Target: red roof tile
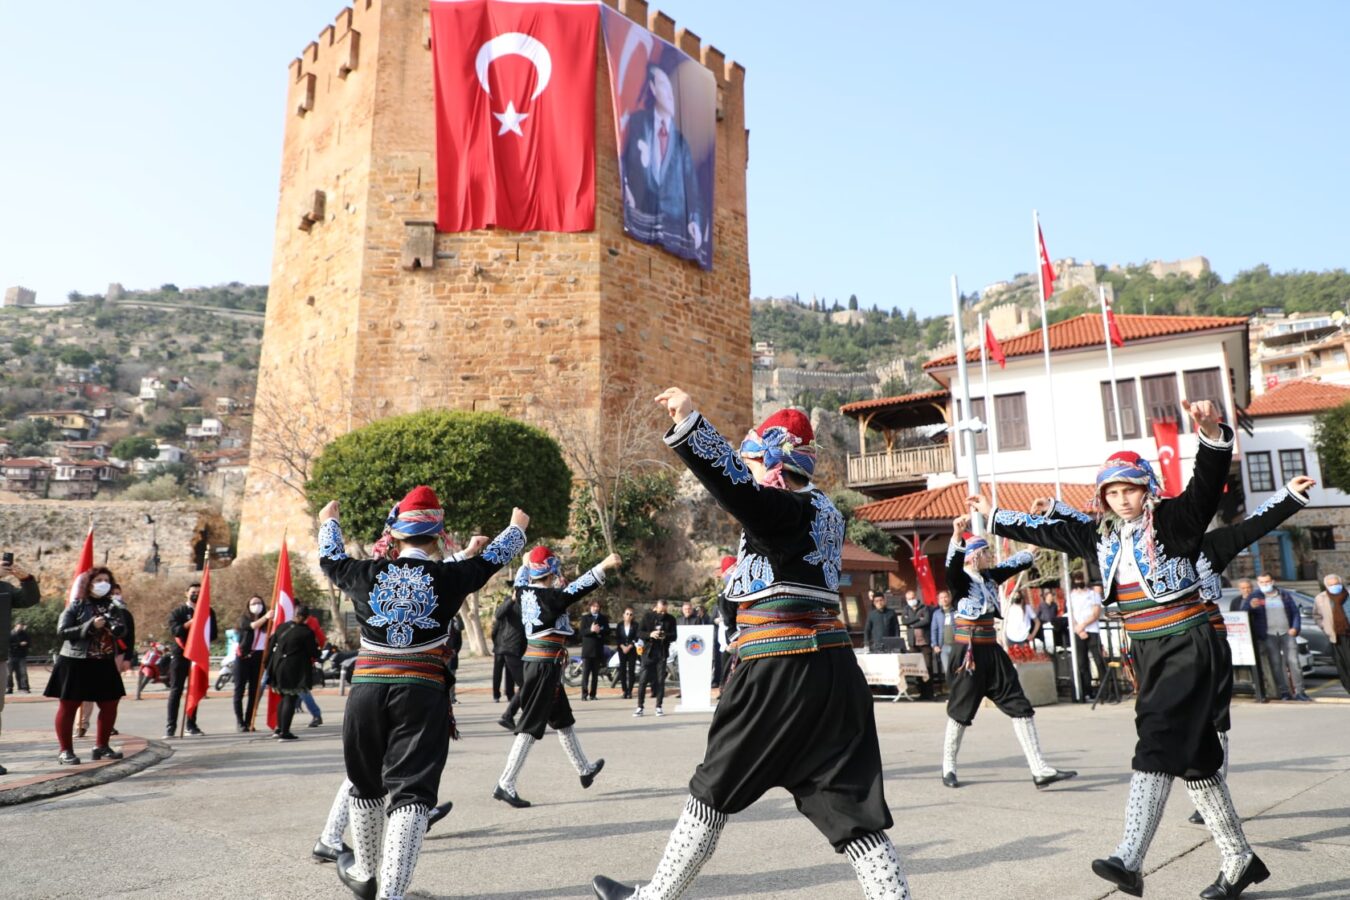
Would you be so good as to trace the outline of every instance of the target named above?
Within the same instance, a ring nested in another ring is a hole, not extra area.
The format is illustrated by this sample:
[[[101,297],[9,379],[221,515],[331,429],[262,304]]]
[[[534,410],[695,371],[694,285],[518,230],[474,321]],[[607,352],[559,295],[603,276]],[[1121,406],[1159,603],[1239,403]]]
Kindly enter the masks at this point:
[[[840,412],[845,415],[850,415],[882,408],[891,408],[950,399],[950,392],[946,390],[935,390],[926,392],[916,393],[898,396],[851,402],[840,407]]]
[[[0,467],[17,468],[52,468],[49,464],[42,459],[34,458],[17,458],[0,461]]]
[[[844,570],[873,572],[890,571],[899,572],[899,564],[895,559],[875,553],[852,542],[845,540],[842,550],[842,561]]]
[[[1248,319],[1239,317],[1136,315],[1118,314],[1114,317],[1126,343],[1135,340],[1232,327],[1245,324]],[[1103,344],[1102,320],[1100,314],[1088,313],[1048,326],[1051,352]],[[1000,342],[1004,355],[1009,358],[1042,353],[1041,331],[1037,329]],[[954,365],[956,361],[955,353],[925,362],[924,369],[930,369]],[[979,362],[979,345],[977,340],[973,348],[966,351],[967,362]]]
[[[1251,417],[1267,417],[1319,412],[1334,408],[1350,401],[1350,388],[1311,380],[1299,380],[1281,384],[1252,400],[1246,411]]]
[[[966,501],[969,491],[964,481],[944,487],[881,500],[858,507],[854,513],[861,518],[875,523],[932,520],[949,520],[968,512]],[[1012,482],[999,484],[999,506],[1025,510],[1037,499],[1054,496],[1055,491],[1053,483],[1029,483]],[[1063,495],[1066,501],[1080,509],[1086,510],[1093,496],[1093,486],[1084,484],[1063,484]],[[982,493],[989,496],[989,487],[983,484]]]

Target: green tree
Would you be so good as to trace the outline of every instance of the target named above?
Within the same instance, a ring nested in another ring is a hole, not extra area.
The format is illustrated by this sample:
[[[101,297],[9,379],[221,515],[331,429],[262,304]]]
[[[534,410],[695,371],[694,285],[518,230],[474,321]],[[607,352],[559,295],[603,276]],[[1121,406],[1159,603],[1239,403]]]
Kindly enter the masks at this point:
[[[873,523],[854,514],[859,506],[871,502],[870,498],[858,492],[850,490],[839,490],[829,496],[846,520],[846,538],[855,544],[876,553],[889,557],[894,553],[893,538]]]
[[[10,345],[11,351],[16,357],[23,357],[28,355],[33,352],[34,348],[32,341],[26,336],[19,336],[12,341]]]
[[[1326,486],[1350,492],[1350,402],[1322,413],[1315,417],[1313,440],[1320,462],[1321,474]]]
[[[650,471],[632,475],[620,482],[614,509],[612,532],[613,552],[617,552],[627,562],[635,561],[665,537],[665,531],[657,522],[658,516],[673,504],[676,490],[676,479],[671,471]],[[611,551],[590,485],[582,483],[577,486],[572,509],[571,541],[577,566],[592,566]],[[630,566],[608,577],[619,585],[621,595],[627,588],[642,594],[652,586],[637,578]]]
[[[851,294],[848,301],[848,309],[854,311],[859,310],[859,303],[856,294]]]
[[[47,443],[57,436],[57,428],[51,421],[35,419],[24,419],[14,424],[6,430],[5,435],[12,445],[12,454],[17,457],[46,455]]]
[[[70,346],[62,349],[58,358],[67,365],[80,368],[87,368],[95,362],[95,357],[88,351],[82,348]]]
[[[152,430],[157,437],[168,440],[180,439],[185,435],[186,427],[182,420],[178,419],[171,419],[171,420],[155,425]]]
[[[111,455],[121,460],[144,459],[154,459],[158,454],[157,444],[153,439],[143,436],[128,436],[117,441],[110,450]]]
[[[304,488],[311,514],[333,499],[341,500],[343,521],[349,533],[369,542],[379,535],[391,505],[417,484],[428,484],[444,502],[447,530],[464,537],[477,533],[494,535],[507,525],[513,507],[519,506],[531,515],[531,537],[560,537],[566,533],[572,476],[555,441],[541,430],[495,413],[431,410],[379,421],[337,438],[323,449]]]

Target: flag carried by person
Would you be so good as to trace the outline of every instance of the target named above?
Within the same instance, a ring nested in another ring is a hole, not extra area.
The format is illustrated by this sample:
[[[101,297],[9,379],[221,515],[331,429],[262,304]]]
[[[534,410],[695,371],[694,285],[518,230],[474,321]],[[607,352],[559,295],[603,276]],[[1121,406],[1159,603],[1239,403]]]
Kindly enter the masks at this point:
[[[210,643],[214,636],[210,633],[211,615],[210,582],[210,564],[204,567],[202,580],[187,639],[184,645],[183,654],[191,662],[185,706],[187,720],[194,720],[201,700],[206,696],[209,684],[210,656]]]
[[[446,232],[461,232],[493,226],[518,231],[588,232],[594,228],[596,66],[599,16],[594,3],[494,2],[487,0],[457,0],[430,4],[436,126],[437,229]]]
[[[984,339],[988,357],[996,362],[1000,368],[1006,368],[1006,359],[1000,343],[994,334],[988,321],[986,321]]]
[[[272,616],[268,630],[268,639],[261,664],[263,674],[266,670],[266,662],[272,636],[280,625],[294,618],[295,610],[294,595],[287,543],[283,541],[278,561],[271,606]],[[269,684],[267,695],[267,723],[269,728],[275,730],[277,726],[277,712],[279,705],[280,696]]]
[[[1179,441],[1178,426],[1175,420],[1154,420],[1153,427],[1158,456],[1160,473],[1163,481],[1161,493],[1162,498],[1175,498],[1181,493],[1182,476],[1179,452]]]
[[[72,581],[68,596],[68,605],[78,599],[85,580],[94,567],[93,558],[93,547],[94,529],[91,523],[85,539]]]

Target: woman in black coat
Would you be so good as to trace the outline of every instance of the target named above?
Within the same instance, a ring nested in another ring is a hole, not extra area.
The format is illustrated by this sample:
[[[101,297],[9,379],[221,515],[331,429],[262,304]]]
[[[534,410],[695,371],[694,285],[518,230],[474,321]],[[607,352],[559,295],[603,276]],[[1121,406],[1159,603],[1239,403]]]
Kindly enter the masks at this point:
[[[306,623],[309,611],[304,607],[299,607],[294,618],[277,627],[273,635],[270,647],[267,673],[269,686],[280,695],[276,737],[281,740],[290,741],[299,739],[291,732],[291,726],[300,695],[311,689],[313,661],[318,657],[319,652],[315,636]]]
[[[59,700],[56,722],[60,764],[79,765],[81,760],[73,753],[73,730],[75,718],[82,702],[91,701],[99,706],[96,745],[92,754],[94,759],[120,759],[122,754],[108,746],[119,702],[125,691],[115,658],[126,651],[119,643],[127,637],[128,626],[123,607],[113,602],[112,589],[115,580],[110,570],[100,567],[92,570],[78,587],[76,600],[64,609],[58,623],[58,633],[63,642],[44,695]]]

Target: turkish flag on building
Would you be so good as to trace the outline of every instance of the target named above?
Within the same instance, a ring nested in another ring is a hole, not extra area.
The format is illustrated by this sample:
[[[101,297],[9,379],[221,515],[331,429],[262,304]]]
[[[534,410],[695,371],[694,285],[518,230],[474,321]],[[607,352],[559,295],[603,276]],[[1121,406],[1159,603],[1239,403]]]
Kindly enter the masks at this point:
[[[439,0],[430,4],[436,107],[438,230],[457,233],[491,226],[520,231],[586,231],[594,228],[595,190],[594,153],[598,14],[595,4],[508,2],[504,0]]]
[[[1124,340],[1115,318],[1111,303],[1108,299],[1105,304],[1105,314],[1107,329],[1112,345],[1116,347],[1120,347],[1124,346]]]
[[[1165,498],[1177,497],[1181,492],[1182,479],[1179,449],[1178,427],[1176,421],[1166,420],[1154,420],[1153,428],[1158,454],[1160,473],[1163,481],[1161,495]]]
[[[937,591],[928,556],[921,551],[920,539],[916,532],[913,541],[914,550],[912,562],[921,596],[925,605],[933,606],[937,604]]]
[[[1042,232],[1037,222],[1037,233],[1039,262],[1043,300],[1048,300],[1053,293],[1053,286],[1056,279],[1054,268],[1050,260]]]
[[[78,599],[83,585],[83,581],[93,569],[93,525],[91,524],[87,533],[72,582],[68,597],[68,605]]]
[[[273,634],[280,625],[294,617],[295,609],[294,596],[287,544],[283,542],[278,561],[271,607],[273,614],[268,630],[268,641],[269,645]],[[268,727],[274,730],[277,726],[277,713],[280,695],[269,685],[268,691],[267,718]]]
[[[184,645],[183,654],[191,662],[185,707],[188,720],[194,719],[200,702],[206,696],[209,683],[210,655],[210,643],[214,636],[210,632],[211,613],[210,596],[210,561],[203,569],[203,575],[197,602],[194,609],[187,639]]]
[[[991,326],[986,321],[984,339],[989,358],[997,362],[1000,368],[1005,368],[1005,355],[999,342],[992,331]]]

